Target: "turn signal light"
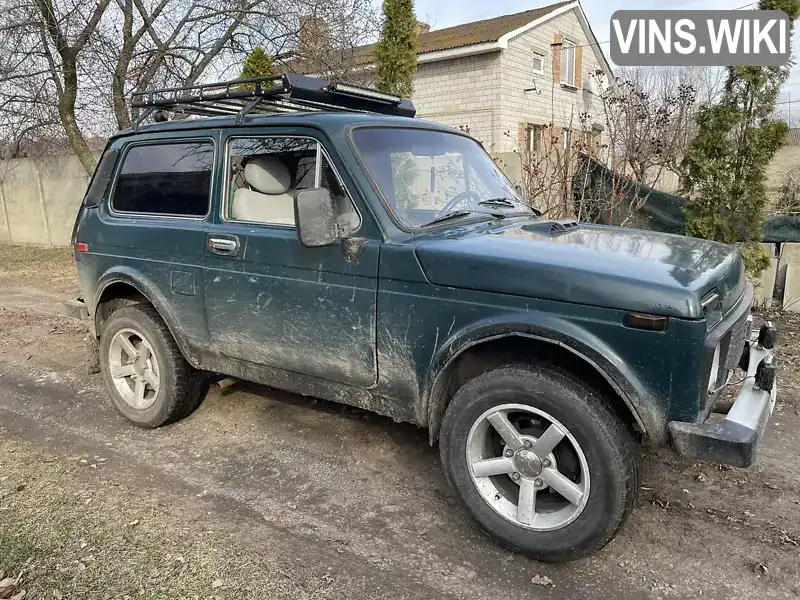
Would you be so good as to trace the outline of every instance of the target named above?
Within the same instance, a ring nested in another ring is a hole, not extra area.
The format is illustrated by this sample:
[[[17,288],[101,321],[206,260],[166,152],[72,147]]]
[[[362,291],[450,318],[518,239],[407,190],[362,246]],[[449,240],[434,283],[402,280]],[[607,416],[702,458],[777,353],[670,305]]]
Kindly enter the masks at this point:
[[[631,312],[626,315],[624,323],[626,327],[652,331],[656,331],[661,332],[667,330],[668,318],[663,316],[659,316],[642,313]]]

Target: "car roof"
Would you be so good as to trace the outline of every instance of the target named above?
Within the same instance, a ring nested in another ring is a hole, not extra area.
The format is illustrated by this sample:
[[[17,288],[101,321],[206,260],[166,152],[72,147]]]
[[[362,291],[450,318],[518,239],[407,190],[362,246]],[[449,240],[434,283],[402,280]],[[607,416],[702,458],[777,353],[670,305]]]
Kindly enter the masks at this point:
[[[300,126],[313,127],[324,130],[339,130],[356,126],[374,126],[411,127],[440,130],[444,132],[463,134],[460,130],[433,122],[414,118],[355,112],[333,112],[314,111],[304,112],[279,113],[266,115],[247,115],[238,125],[234,116],[194,118],[142,125],[135,130],[125,129],[112,136],[112,140],[117,138],[170,131],[212,130],[235,127],[274,126]]]

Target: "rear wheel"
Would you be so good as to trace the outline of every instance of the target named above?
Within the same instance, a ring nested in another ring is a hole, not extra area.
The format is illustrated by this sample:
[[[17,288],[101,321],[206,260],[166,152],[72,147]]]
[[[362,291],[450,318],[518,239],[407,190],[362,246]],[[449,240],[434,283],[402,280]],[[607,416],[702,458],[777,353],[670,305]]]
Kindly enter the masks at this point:
[[[563,561],[585,556],[601,548],[612,539],[629,515],[638,489],[637,450],[632,435],[599,395],[570,374],[552,366],[517,364],[493,369],[468,382],[457,392],[445,414],[440,442],[440,451],[447,476],[464,504],[487,533],[501,544],[540,560]]]
[[[194,411],[201,399],[194,371],[181,354],[170,332],[156,311],[150,305],[138,304],[119,309],[111,314],[104,326],[100,342],[100,361],[104,382],[114,405],[128,420],[141,427],[154,428],[179,420]]]

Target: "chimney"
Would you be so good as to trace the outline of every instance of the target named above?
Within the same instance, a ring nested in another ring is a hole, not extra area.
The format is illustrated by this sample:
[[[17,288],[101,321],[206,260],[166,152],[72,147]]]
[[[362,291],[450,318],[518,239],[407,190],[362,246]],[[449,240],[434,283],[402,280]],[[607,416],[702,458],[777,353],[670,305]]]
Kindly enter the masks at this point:
[[[299,44],[299,53],[302,55],[312,55],[320,51],[324,45],[327,33],[327,29],[324,23],[317,16],[305,16],[300,19]]]
[[[417,35],[421,35],[430,31],[430,25],[427,23],[421,21],[417,21],[415,26],[415,30]]]

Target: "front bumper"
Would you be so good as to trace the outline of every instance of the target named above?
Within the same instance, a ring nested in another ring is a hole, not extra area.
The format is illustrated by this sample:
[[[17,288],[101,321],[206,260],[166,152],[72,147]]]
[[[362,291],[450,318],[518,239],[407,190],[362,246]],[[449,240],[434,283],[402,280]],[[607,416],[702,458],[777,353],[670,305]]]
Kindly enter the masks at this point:
[[[673,421],[668,424],[673,445],[679,454],[692,459],[717,462],[738,467],[748,467],[755,461],[758,445],[774,407],[776,399],[776,386],[774,349],[776,333],[771,323],[765,323],[755,338],[747,341],[740,366],[747,371],[740,394],[723,420],[715,422],[693,423]]]

